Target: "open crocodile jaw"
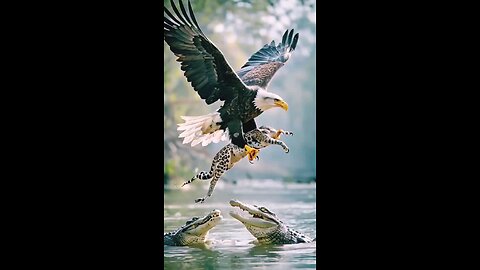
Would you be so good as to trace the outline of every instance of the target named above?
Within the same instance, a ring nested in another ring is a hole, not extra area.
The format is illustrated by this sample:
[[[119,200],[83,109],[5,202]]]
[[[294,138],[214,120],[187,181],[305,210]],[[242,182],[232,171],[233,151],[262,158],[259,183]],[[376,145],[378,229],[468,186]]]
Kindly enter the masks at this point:
[[[257,210],[256,207],[250,205],[236,200],[230,200],[230,204],[231,206],[240,208],[240,209],[248,212],[252,215],[257,214],[262,214],[261,211]]]
[[[239,214],[233,211],[230,211],[229,214],[234,218],[245,224],[246,224],[262,228],[267,228],[277,226],[277,224],[273,222],[265,220],[260,218],[248,217],[243,217]]]
[[[247,225],[256,226],[256,227],[265,228],[273,227],[278,225],[277,223],[269,219],[273,219],[271,216],[256,209],[256,208],[244,203],[240,202],[236,200],[231,200],[230,203],[231,206],[240,208],[241,210],[246,211],[249,215],[248,217],[242,216],[239,212],[231,211],[229,213],[232,217]],[[267,217],[268,219],[262,218],[263,217]],[[255,217],[257,216],[263,216],[261,217]]]
[[[203,219],[199,220],[192,224],[194,228],[188,229],[183,232],[185,233],[195,235],[201,235],[205,234],[211,229],[217,225],[223,218],[220,211],[218,210],[214,210],[205,217]]]

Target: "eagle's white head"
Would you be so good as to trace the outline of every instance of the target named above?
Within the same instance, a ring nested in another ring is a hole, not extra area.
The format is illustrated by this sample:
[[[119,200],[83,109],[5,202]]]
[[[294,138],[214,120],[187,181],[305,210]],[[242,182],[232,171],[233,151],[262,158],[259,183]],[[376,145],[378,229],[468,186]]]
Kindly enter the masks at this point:
[[[254,103],[256,107],[262,111],[265,111],[271,108],[278,107],[282,108],[286,111],[288,111],[288,104],[279,96],[273,93],[261,89],[257,89],[257,94],[254,100]]]

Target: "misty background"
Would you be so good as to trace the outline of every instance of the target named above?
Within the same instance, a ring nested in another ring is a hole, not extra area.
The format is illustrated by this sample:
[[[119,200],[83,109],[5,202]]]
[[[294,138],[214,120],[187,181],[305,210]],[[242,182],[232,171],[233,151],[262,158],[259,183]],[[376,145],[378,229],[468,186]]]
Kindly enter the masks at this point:
[[[228,1],[224,0],[191,0],[192,6],[199,25],[208,38],[221,50],[232,67],[237,71],[245,64],[249,57],[263,46],[273,40],[278,45],[285,30],[294,28],[300,35],[296,49],[287,63],[275,74],[267,90],[281,96],[289,105],[288,113],[278,108],[266,111],[256,119],[257,126],[267,125],[277,129],[292,131],[295,135],[280,137],[290,147],[290,152],[286,155],[280,146],[273,145],[260,151],[260,158],[252,166],[246,157],[223,176],[222,180],[228,181],[248,178],[275,179],[316,179],[316,62],[316,10],[315,1],[287,0]],[[192,147],[188,144],[182,144],[183,138],[178,138],[177,124],[183,122],[180,116],[194,116],[207,114],[215,111],[223,102],[218,101],[214,104],[208,105],[202,100],[187,81],[175,56],[164,41],[164,174],[166,183],[178,185],[194,176],[196,171],[209,170],[214,155],[229,142],[225,141],[203,147],[199,145]],[[164,0],[164,5],[170,9],[170,1]]]

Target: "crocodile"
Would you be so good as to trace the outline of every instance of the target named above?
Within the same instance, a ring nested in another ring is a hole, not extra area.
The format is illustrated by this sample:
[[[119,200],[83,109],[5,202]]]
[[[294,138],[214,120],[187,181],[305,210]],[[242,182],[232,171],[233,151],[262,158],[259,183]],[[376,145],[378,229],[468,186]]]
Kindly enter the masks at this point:
[[[177,246],[182,246],[205,243],[205,239],[209,231],[214,227],[222,220],[221,211],[216,209],[207,214],[204,218],[194,217],[187,221],[185,225],[174,231],[170,232],[164,234],[164,245]]]
[[[217,182],[223,174],[234,166],[235,164],[248,155],[250,163],[255,158],[243,148],[231,143],[224,147],[215,155],[209,172],[205,171],[200,172],[189,180],[183,183],[182,187],[193,182],[197,179],[202,180],[211,180],[209,189],[207,194],[205,197],[196,199],[195,202],[203,203],[206,199],[212,195]],[[285,131],[281,129],[277,130],[271,127],[266,126],[262,126],[258,128],[250,131],[244,135],[247,145],[254,148],[259,149],[275,144],[281,146],[286,153],[289,153],[289,148],[283,141],[279,140],[281,134],[289,135],[293,135],[293,133],[289,131]]]
[[[237,200],[230,200],[230,206],[237,207],[249,214],[247,217],[240,215],[240,213],[232,211],[230,213],[231,216],[241,222],[246,228],[257,240],[259,244],[285,244],[308,243],[316,240],[294,230],[285,225],[281,220],[277,218],[276,214],[272,212],[265,207],[261,207],[244,203]]]

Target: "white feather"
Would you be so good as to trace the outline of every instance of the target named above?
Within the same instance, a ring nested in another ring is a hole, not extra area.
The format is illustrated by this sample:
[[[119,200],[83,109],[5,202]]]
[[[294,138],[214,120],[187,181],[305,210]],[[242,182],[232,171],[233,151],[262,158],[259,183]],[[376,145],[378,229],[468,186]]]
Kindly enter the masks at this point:
[[[226,128],[221,138],[221,141],[224,141],[229,140],[229,132],[228,128]]]
[[[195,134],[191,134],[191,135],[187,137],[183,140],[183,144],[187,144],[191,142],[195,137]]]
[[[180,116],[183,120],[188,121],[200,119],[203,119],[211,117],[214,114],[206,114],[208,115],[196,116]]]
[[[200,127],[196,127],[198,128],[194,128],[186,130],[178,136],[180,137],[178,138],[182,138],[190,135],[193,133],[197,133],[196,132],[200,131]]]
[[[212,142],[214,143],[218,143],[220,140],[223,134],[223,130],[219,130],[215,132],[213,136]]]
[[[204,118],[196,119],[192,120],[188,120],[183,123],[177,124],[179,126],[189,125],[197,123],[199,123],[203,122],[208,119],[212,119],[209,117]]]
[[[186,121],[190,121],[205,117],[206,116],[180,116],[181,119]]]
[[[191,146],[193,147],[197,145],[203,141],[205,137],[202,137],[198,138],[192,141]]]
[[[202,146],[208,146],[206,145],[210,144],[211,140],[213,136],[213,134],[209,134],[205,136],[205,138],[202,143]]]
[[[180,116],[185,122],[178,124],[177,130],[182,131],[178,138],[184,138],[183,142],[184,144],[191,143],[192,147],[200,143],[205,146],[211,143],[212,141],[216,143],[218,142],[224,132],[219,130],[222,120],[219,113],[215,112],[210,114],[199,116]]]
[[[179,130],[185,130],[193,128],[202,127],[202,122],[198,123],[195,123],[190,125],[180,126],[176,129]]]
[[[203,120],[202,125],[202,129],[204,129],[204,130],[208,128],[212,123],[212,119],[211,118],[207,118],[209,119]]]

